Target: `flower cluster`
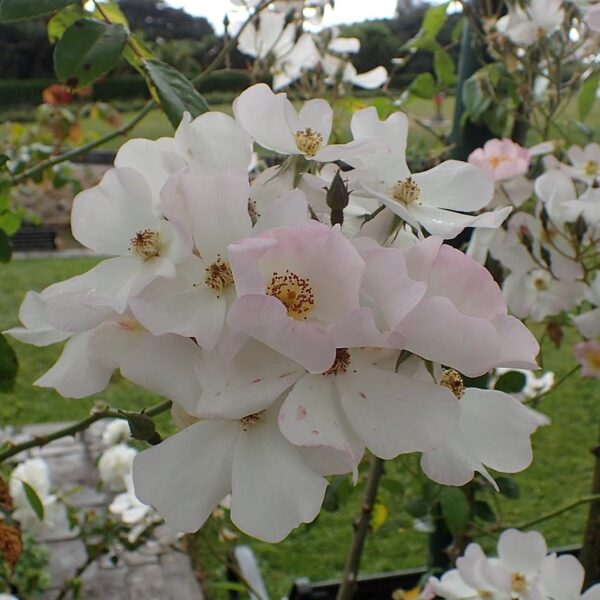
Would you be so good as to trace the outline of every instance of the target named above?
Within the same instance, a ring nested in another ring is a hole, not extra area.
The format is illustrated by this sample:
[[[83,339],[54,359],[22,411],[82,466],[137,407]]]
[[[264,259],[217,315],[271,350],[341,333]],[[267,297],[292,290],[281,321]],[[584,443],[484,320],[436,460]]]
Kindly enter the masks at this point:
[[[521,322],[509,315],[499,287],[484,267],[443,241],[468,227],[497,228],[511,209],[473,215],[492,200],[494,184],[483,170],[467,163],[447,161],[424,173],[410,173],[405,156],[408,119],[400,112],[381,122],[374,108],[361,109],[352,119],[353,142],[342,145],[329,143],[333,114],[325,100],[310,100],[298,112],[286,97],[261,84],[246,90],[233,104],[234,119],[217,111],[182,121],[173,138],[128,141],[119,151],[114,166],[96,187],[80,193],[73,203],[72,228],[75,238],[95,252],[110,256],[88,272],[27,296],[19,313],[25,327],[9,330],[13,337],[39,345],[68,340],[59,361],[36,382],[69,397],[82,397],[104,390],[115,368],[130,380],[173,401],[173,419],[182,431],[134,456],[133,481],[137,498],[153,507],[178,531],[196,531],[224,497],[231,493],[231,519],[242,531],[266,541],[281,541],[297,524],[313,521],[321,508],[329,474],[356,473],[365,449],[386,460],[410,452],[422,452],[422,468],[430,478],[444,484],[463,485],[478,471],[495,485],[485,466],[508,473],[524,469],[531,460],[530,436],[540,423],[537,415],[503,392],[466,387],[462,376],[477,377],[495,368],[536,368],[537,341]],[[251,183],[248,174],[254,143],[285,156],[283,164],[260,173]],[[342,174],[334,161],[341,161],[354,168]]]
[[[545,540],[539,532],[533,531],[524,533],[513,528],[503,532],[499,539],[497,548],[498,558],[488,558],[478,544],[473,543],[468,546],[463,556],[457,559],[456,568],[445,573],[441,578],[431,577],[420,597],[430,600],[437,596],[451,600],[457,600],[493,598],[497,600],[522,600],[535,598],[541,600],[574,600],[580,598],[595,600],[600,598],[600,584],[595,585],[581,594],[584,578],[584,569],[575,557],[568,554],[559,556],[555,553],[548,554]]]

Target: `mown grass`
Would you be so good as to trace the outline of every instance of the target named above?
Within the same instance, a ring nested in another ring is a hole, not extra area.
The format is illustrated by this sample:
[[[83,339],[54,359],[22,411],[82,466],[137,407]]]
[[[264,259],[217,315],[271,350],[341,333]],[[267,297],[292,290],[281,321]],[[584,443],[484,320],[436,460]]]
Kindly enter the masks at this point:
[[[556,508],[573,498],[588,493],[591,480],[592,456],[589,450],[594,444],[599,415],[600,385],[595,381],[574,377],[545,399],[539,408],[552,419],[553,424],[540,430],[534,437],[534,461],[530,468],[515,477],[521,489],[521,498],[517,501],[495,496],[504,526],[513,525],[528,521]],[[341,570],[352,531],[351,522],[359,506],[361,486],[359,485],[337,512],[322,512],[316,524],[299,528],[282,544],[270,545],[241,537],[241,541],[252,546],[257,555],[272,598],[280,598],[287,592],[296,577],[304,576],[315,580],[337,576]],[[58,357],[61,347],[36,348],[11,341],[21,363],[15,393],[0,395],[0,421],[2,425],[77,419],[86,415],[94,402],[102,401],[119,408],[137,409],[157,403],[158,398],[132,385],[117,375],[105,392],[86,400],[64,399],[51,390],[36,388],[32,384]],[[416,466],[416,457],[411,456],[389,461],[380,497],[389,510],[389,521],[397,524],[369,537],[365,551],[363,572],[375,572],[425,564],[426,536],[414,530],[403,507],[417,496],[419,484],[410,473]],[[0,267],[0,329],[17,325],[18,304],[28,289],[40,290],[51,283],[80,273],[96,264],[94,259],[50,259],[46,260],[16,260]],[[536,525],[546,536],[550,546],[580,542],[586,511],[584,505],[557,518]],[[196,538],[197,556],[206,575],[208,598],[225,598],[218,584],[224,579],[224,568],[205,545],[208,537],[212,550],[223,556],[225,549],[210,531]],[[568,334],[561,350],[545,343],[545,368],[553,370],[559,378],[569,371],[574,363],[570,348],[573,338]],[[494,534],[480,538],[486,547],[493,548],[495,541]]]

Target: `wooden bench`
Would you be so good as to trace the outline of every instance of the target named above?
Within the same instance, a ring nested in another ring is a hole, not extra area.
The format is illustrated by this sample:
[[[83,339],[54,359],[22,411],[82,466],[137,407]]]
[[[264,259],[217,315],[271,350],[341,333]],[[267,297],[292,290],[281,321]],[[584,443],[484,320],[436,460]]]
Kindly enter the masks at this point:
[[[14,251],[25,251],[40,250],[49,251],[56,250],[56,231],[49,227],[24,225],[18,232],[9,238],[10,245]]]

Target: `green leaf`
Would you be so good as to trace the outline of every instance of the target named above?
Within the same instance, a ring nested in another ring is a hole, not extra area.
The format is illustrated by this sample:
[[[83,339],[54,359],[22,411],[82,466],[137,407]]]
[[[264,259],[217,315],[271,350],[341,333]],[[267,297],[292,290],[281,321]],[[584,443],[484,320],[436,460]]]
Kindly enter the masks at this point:
[[[594,72],[584,82],[581,87],[577,101],[579,118],[581,121],[585,120],[590,113],[596,100],[596,95],[600,78],[600,72]]]
[[[194,87],[191,81],[176,69],[161,61],[153,59],[144,61],[144,67],[151,84],[151,89],[174,128],[179,125],[185,111],[190,112],[192,119],[209,110],[209,106],[203,97]]]
[[[127,41],[127,30],[120,24],[113,25],[100,21],[85,18],[75,22],[66,30],[54,50],[54,68],[59,80],[73,87],[80,87],[88,85],[115,65],[121,55]]]
[[[161,442],[161,437],[156,430],[155,424],[150,417],[142,413],[120,411],[127,420],[130,428],[131,436],[135,439],[153,444],[157,444]]]
[[[466,388],[470,388],[472,387],[480,389],[488,389],[488,385],[489,377],[487,373],[483,375],[475,378],[471,378],[464,376],[463,379]]]
[[[426,36],[435,38],[443,26],[447,19],[447,10],[450,2],[443,2],[445,3],[430,7],[426,12],[422,22],[421,29]]]
[[[19,229],[21,225],[21,217],[18,213],[10,209],[0,214],[0,229],[4,231],[8,236],[14,235]]]
[[[342,475],[333,478],[326,490],[323,506],[324,510],[331,512],[337,511],[345,500],[349,497],[352,491],[353,487],[348,476]]]
[[[43,521],[44,517],[44,507],[37,493],[34,488],[25,481],[21,481],[25,494],[30,505],[33,510],[40,521]]]
[[[377,532],[384,524],[387,520],[389,516],[389,511],[387,507],[384,503],[378,501],[374,504],[371,516],[371,526],[374,532]]]
[[[499,377],[493,389],[511,394],[520,392],[525,386],[526,382],[526,377],[523,373],[515,371],[509,371]]]
[[[409,87],[409,91],[416,96],[426,99],[432,99],[436,91],[436,85],[435,80],[432,74],[428,72],[418,75],[412,82]]]
[[[445,87],[455,86],[457,78],[454,60],[448,53],[441,48],[434,53],[434,69],[438,82]]]
[[[475,513],[477,517],[487,522],[495,523],[498,520],[494,511],[488,503],[483,501],[476,501],[474,504]]]
[[[491,103],[491,98],[484,93],[482,84],[479,77],[473,76],[463,83],[462,96],[465,110],[471,121],[478,122]]]
[[[0,154],[0,169],[1,169],[5,166],[9,159],[9,158],[10,157],[5,154]]]
[[[454,487],[445,487],[442,491],[440,497],[442,512],[445,518],[449,531],[455,535],[463,531],[468,524],[470,519],[470,510],[469,503],[462,489]]]
[[[54,15],[48,22],[47,29],[48,38],[51,44],[57,43],[61,38],[63,34],[73,23],[89,14],[83,8],[80,4],[74,4],[65,7]]]
[[[9,22],[32,18],[44,15],[52,12],[77,1],[78,0],[0,0],[0,22]]]
[[[465,17],[461,17],[456,23],[452,29],[451,35],[451,39],[453,43],[458,43],[462,36],[464,30],[465,24]]]
[[[12,250],[8,238],[7,234],[2,230],[0,230],[0,263],[6,263],[10,261],[12,253]]]
[[[512,477],[502,476],[495,479],[498,486],[500,493],[508,498],[514,499],[518,499],[520,495],[520,491],[519,487],[517,483]]]
[[[0,392],[11,392],[15,385],[18,368],[18,361],[15,352],[9,344],[4,335],[0,333]]]

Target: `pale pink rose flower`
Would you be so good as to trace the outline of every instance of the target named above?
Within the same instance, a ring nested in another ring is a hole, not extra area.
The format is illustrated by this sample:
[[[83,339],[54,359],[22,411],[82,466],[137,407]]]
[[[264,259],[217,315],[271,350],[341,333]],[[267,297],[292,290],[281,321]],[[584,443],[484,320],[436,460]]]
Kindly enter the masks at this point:
[[[530,162],[530,151],[509,139],[504,139],[492,139],[487,141],[484,146],[473,151],[468,158],[468,162],[481,168],[496,182],[512,178],[527,173]]]
[[[588,24],[591,30],[597,33],[600,33],[600,4],[595,4],[597,5],[590,6],[587,11],[586,14]]]
[[[600,342],[595,340],[590,340],[575,344],[573,348],[576,359],[582,367],[581,374],[583,377],[596,378],[600,379]]]

